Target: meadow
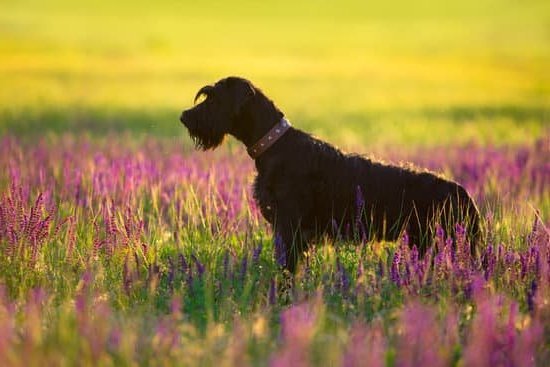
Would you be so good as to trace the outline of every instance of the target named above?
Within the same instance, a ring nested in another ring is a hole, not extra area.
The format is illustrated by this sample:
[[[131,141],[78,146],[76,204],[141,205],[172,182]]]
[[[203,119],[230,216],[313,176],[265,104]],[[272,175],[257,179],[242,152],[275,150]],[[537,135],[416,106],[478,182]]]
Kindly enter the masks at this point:
[[[90,2],[7,0],[0,11],[0,366],[68,365],[301,366],[544,366],[550,356],[550,49],[550,6],[544,1],[513,2],[509,1],[391,2],[384,5],[350,0],[338,2],[267,1],[207,2],[144,1]],[[178,118],[200,87],[226,75],[245,75],[272,97],[294,125],[338,145],[389,162],[425,168],[462,183],[477,202],[484,219],[485,239],[472,259],[461,222],[456,224],[454,240],[439,230],[431,250],[423,259],[404,237],[398,242],[323,240],[310,249],[294,279],[284,276],[275,258],[271,231],[250,195],[255,166],[242,147],[230,137],[217,152],[196,152]]]

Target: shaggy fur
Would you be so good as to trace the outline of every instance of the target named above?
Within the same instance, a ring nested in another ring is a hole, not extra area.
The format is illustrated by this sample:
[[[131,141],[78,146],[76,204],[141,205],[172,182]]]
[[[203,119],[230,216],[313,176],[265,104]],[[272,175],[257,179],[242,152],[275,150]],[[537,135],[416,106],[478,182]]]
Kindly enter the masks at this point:
[[[282,240],[283,248],[281,259],[290,273],[295,271],[299,255],[307,249],[308,242],[322,235],[333,237],[397,240],[405,229],[409,237],[409,243],[418,247],[420,254],[424,253],[433,238],[435,222],[447,229],[457,222],[466,223],[473,243],[479,234],[479,215],[476,206],[462,186],[429,173],[379,163],[355,154],[345,154],[333,146],[292,126],[277,142],[255,160],[258,174],[254,184],[254,195],[266,220],[273,225],[275,236]],[[205,100],[182,113],[181,119],[199,149],[213,149],[221,144],[225,135],[229,133],[249,148],[285,116],[265,94],[244,78],[228,77],[199,90],[194,100],[205,95]]]

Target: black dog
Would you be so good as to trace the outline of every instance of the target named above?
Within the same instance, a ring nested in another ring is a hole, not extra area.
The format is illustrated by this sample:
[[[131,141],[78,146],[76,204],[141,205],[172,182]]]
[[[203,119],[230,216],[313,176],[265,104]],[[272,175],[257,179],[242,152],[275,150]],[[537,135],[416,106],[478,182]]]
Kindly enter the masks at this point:
[[[467,225],[472,242],[476,241],[480,231],[478,210],[464,188],[454,182],[445,180],[427,172],[417,172],[409,169],[381,164],[357,155],[347,155],[326,142],[321,141],[298,129],[291,127],[284,115],[265,94],[244,78],[229,77],[200,89],[195,98],[206,97],[204,101],[183,112],[181,119],[199,149],[213,149],[221,144],[225,135],[230,134],[246,145],[249,155],[254,159],[258,173],[254,186],[254,195],[266,220],[273,225],[276,240],[283,243],[282,259],[290,272],[295,271],[299,255],[305,251],[309,240],[323,234],[335,237],[343,237],[396,240],[406,229],[411,247],[414,243],[422,255],[433,238],[435,223],[447,229],[460,222]]]

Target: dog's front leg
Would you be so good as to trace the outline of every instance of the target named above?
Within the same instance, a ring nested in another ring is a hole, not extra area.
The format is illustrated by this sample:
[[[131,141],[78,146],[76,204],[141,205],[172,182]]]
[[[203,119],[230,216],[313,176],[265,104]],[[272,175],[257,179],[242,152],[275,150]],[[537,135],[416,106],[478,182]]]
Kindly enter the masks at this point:
[[[301,227],[301,218],[293,216],[283,210],[282,211],[278,211],[274,225],[275,243],[275,253],[278,263],[294,275],[299,258],[306,248],[306,240],[304,236],[304,232]]]

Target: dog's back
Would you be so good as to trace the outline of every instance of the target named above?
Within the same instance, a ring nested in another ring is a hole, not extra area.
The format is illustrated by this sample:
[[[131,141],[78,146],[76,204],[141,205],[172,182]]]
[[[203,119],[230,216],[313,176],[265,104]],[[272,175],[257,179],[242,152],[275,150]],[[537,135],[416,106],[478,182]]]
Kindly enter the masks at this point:
[[[336,224],[340,236],[367,236],[371,239],[396,240],[405,228],[407,230],[411,245],[416,244],[422,254],[433,239],[436,224],[446,229],[452,235],[455,223],[464,223],[471,234],[472,242],[480,236],[479,214],[475,204],[462,186],[428,172],[419,172],[409,168],[383,164],[355,154],[347,155],[331,145],[315,138],[297,129],[293,129],[276,148],[277,167],[271,167],[279,174],[278,181],[293,183],[286,190],[293,190],[301,194],[293,196],[301,201],[295,206],[302,208],[302,225],[310,230],[320,233],[334,233]]]

